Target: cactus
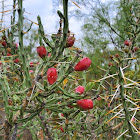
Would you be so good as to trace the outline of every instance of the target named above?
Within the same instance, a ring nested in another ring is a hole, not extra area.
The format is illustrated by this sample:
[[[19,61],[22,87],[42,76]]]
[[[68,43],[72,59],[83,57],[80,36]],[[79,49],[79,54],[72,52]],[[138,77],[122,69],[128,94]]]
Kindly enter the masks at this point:
[[[135,70],[129,74],[126,64],[132,64],[133,60],[131,57],[138,54],[139,50],[132,53],[136,38],[132,39],[129,51],[122,57],[120,52],[115,55],[110,57],[110,62],[107,70],[100,68],[103,72],[104,76],[100,79],[91,81],[86,77],[87,73],[91,70],[90,67],[94,61],[91,64],[92,58],[91,60],[87,57],[83,56],[83,53],[74,46],[75,39],[69,30],[68,17],[68,0],[63,0],[63,13],[60,11],[56,12],[60,18],[60,26],[58,31],[56,34],[52,34],[52,40],[50,40],[46,37],[43,25],[40,16],[37,17],[38,25],[38,33],[40,46],[36,52],[39,56],[35,62],[31,60],[30,56],[25,54],[24,39],[25,32],[23,30],[24,15],[23,14],[22,0],[18,0],[18,24],[15,23],[16,9],[16,0],[13,0],[13,14],[11,20],[11,28],[3,31],[3,36],[2,38],[3,42],[2,46],[3,54],[0,63],[0,93],[2,93],[2,98],[4,102],[4,107],[6,116],[4,126],[0,130],[4,129],[5,135],[5,139],[9,140],[11,138],[14,140],[16,137],[21,138],[25,129],[29,129],[33,139],[42,139],[47,137],[49,139],[92,139],[100,136],[102,140],[111,132],[117,129],[116,135],[122,134],[117,138],[123,137],[126,132],[133,139],[139,139],[136,133],[135,125],[132,124],[132,118],[139,115],[137,110],[133,106],[139,107],[137,100],[130,97],[131,95],[126,94],[126,88],[132,85],[134,90],[133,92],[139,93],[139,83],[137,82],[137,75],[139,71],[138,63],[135,67]],[[14,38],[15,39],[18,30],[19,48],[15,46]],[[34,22],[32,22],[26,32],[27,33],[30,31]],[[122,126],[120,131],[117,130]]]

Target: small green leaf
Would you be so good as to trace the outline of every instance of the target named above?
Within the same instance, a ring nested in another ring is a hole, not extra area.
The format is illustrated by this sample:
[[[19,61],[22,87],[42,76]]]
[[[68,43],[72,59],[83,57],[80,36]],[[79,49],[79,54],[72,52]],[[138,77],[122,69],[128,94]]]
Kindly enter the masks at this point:
[[[95,83],[91,82],[90,82],[86,85],[86,89],[84,90],[89,91],[95,86]]]
[[[58,10],[57,13],[61,19],[64,19],[65,18],[63,14],[62,15],[61,11]]]
[[[37,82],[36,83],[37,86],[40,90],[45,91],[44,87],[41,83]]]

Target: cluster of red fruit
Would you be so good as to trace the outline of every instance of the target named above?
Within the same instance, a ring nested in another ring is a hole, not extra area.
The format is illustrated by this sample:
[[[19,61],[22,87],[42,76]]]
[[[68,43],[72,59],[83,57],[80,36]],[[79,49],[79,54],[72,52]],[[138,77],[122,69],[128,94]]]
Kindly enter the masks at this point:
[[[126,46],[130,46],[128,47],[132,46],[132,43],[131,42],[126,40],[125,42],[124,40],[124,45]],[[132,53],[133,52],[134,53],[138,51],[138,47],[133,47]],[[127,48],[123,50],[127,53],[129,52],[129,49]],[[118,53],[117,54],[116,52],[115,57],[119,59],[119,57],[120,57]],[[108,65],[109,66],[113,66],[113,63],[109,62]],[[112,59],[113,59],[113,56],[112,55],[108,56]]]
[[[129,46],[129,47],[133,44],[129,41],[124,41],[124,45]],[[134,53],[138,51],[138,47],[134,47],[132,51]]]
[[[77,71],[83,71],[88,69],[89,68],[91,64],[91,60],[87,57],[86,57],[82,59],[74,66],[74,70]],[[47,78],[50,85],[54,84],[56,81],[58,77],[58,76],[56,68],[49,68],[47,72]],[[78,100],[77,103],[78,106],[83,109],[92,109],[93,107],[93,101],[89,99],[84,99],[82,100]],[[44,46],[40,46],[38,47],[37,48],[37,52],[40,57],[43,58],[46,56],[47,56],[47,52]],[[66,46],[68,47],[72,47],[74,43],[74,39],[75,40],[73,37],[69,37],[67,41],[67,42]],[[84,90],[84,87],[82,86],[78,86],[75,90],[75,92],[80,93],[78,94],[83,94]]]
[[[11,54],[11,49],[10,44],[7,43],[4,37],[3,38],[1,41],[2,46],[4,47],[5,51],[7,54],[5,55],[10,56],[14,55],[15,54]],[[18,45],[15,43],[13,43],[13,47],[15,48],[14,51],[16,52],[18,48]],[[17,58],[15,59],[14,60],[15,64],[16,63],[20,62],[20,60],[21,59]],[[5,54],[3,50],[1,53],[3,56]],[[2,64],[1,62],[0,65]]]
[[[120,59],[119,58],[119,54],[117,52],[115,55],[116,58]],[[108,66],[113,66],[113,64],[114,63],[110,62],[109,61]],[[109,56],[111,60],[115,57],[114,56],[112,55]]]
[[[93,107],[93,101],[90,99],[84,99],[82,100],[78,100],[77,103],[78,106],[83,109],[92,109]],[[80,95],[84,93],[84,87],[82,86],[78,86],[75,90],[75,92],[80,94]]]

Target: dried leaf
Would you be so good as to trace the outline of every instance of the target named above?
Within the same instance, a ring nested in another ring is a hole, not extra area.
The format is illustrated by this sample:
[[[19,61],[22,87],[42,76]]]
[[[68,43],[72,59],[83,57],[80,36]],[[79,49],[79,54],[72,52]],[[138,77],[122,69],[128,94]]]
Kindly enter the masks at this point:
[[[24,17],[24,18],[37,25],[39,25],[37,23],[29,19]]]
[[[76,131],[73,136],[72,139],[72,140],[76,140],[77,135],[77,131]]]
[[[63,82],[64,87],[67,83],[68,81],[66,78]]]
[[[4,11],[0,12],[1,13],[3,13],[8,12],[13,10],[6,10],[8,11]]]
[[[77,7],[81,9],[76,3],[71,0],[71,2],[75,4]]]

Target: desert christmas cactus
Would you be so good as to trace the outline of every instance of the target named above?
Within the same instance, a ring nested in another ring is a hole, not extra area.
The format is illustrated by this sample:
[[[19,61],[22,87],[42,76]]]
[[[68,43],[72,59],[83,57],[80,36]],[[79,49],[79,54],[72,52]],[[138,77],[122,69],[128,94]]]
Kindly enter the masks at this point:
[[[138,20],[134,26],[135,31],[131,31],[133,35],[122,39],[121,44],[125,50],[119,50],[114,55],[110,55],[107,65],[107,70],[99,67],[99,69],[103,71],[104,75],[98,80],[93,79],[87,80],[87,75],[91,70],[90,68],[95,60],[84,56],[81,50],[75,47],[75,36],[69,31],[68,16],[68,0],[63,0],[63,13],[60,11],[57,12],[60,19],[60,27],[57,33],[52,35],[52,41],[45,37],[45,33],[40,16],[37,17],[38,33],[39,42],[40,46],[36,48],[36,60],[32,59],[25,53],[24,40],[24,34],[29,32],[33,23],[32,21],[28,30],[24,31],[24,24],[23,0],[13,0],[13,14],[11,20],[11,28],[3,32],[0,51],[1,55],[0,66],[0,92],[4,101],[5,119],[4,124],[0,129],[0,130],[4,132],[4,139],[9,140],[24,139],[25,134],[24,133],[26,128],[34,140],[39,139],[79,139],[81,140],[98,138],[105,139],[109,136],[113,139],[112,132],[116,133],[115,138],[118,139],[120,138],[125,139],[125,137],[134,139],[135,140],[139,139],[140,132],[139,131],[139,99],[135,96],[139,96],[139,80],[137,75],[139,72],[139,60],[137,56],[139,53],[137,33],[138,27],[137,29]],[[18,23],[15,25],[15,20],[16,12],[15,8],[17,8],[18,14]],[[134,67],[133,62],[135,65],[135,71],[132,73],[129,68],[130,66]],[[14,33],[18,33],[18,44],[16,43],[15,38],[17,35]]]
[[[80,112],[79,108],[76,102],[80,102],[80,99],[86,98],[87,94],[83,94],[85,88],[79,87],[75,91],[71,91],[75,85],[72,81],[68,76],[76,71],[74,67],[77,63],[80,56],[81,51],[69,51],[69,47],[73,47],[75,40],[74,35],[69,36],[70,32],[68,29],[68,0],[63,0],[63,5],[64,9],[63,14],[59,11],[58,11],[60,18],[62,18],[64,26],[62,32],[59,28],[59,32],[53,38],[53,43],[48,40],[45,36],[44,29],[39,16],[37,17],[39,28],[38,30],[40,46],[38,47],[36,52],[39,57],[39,63],[29,61],[29,57],[25,54],[24,41],[23,24],[24,20],[23,9],[23,0],[17,0],[19,1],[13,0],[15,6],[17,1],[18,5],[18,25],[17,23],[18,30],[19,48],[14,39],[15,38],[14,33],[17,29],[13,25],[10,30],[12,35],[10,37],[5,34],[5,36],[1,43],[4,48],[4,53],[8,56],[6,57],[3,55],[1,59],[4,72],[4,74],[1,70],[1,78],[0,80],[2,89],[5,111],[6,116],[5,123],[3,128],[5,132],[4,138],[5,140],[16,139],[18,134],[18,139],[20,139],[23,134],[23,128],[29,128],[33,138],[36,139],[37,137],[34,131],[31,128],[35,125],[39,128],[40,133],[42,129],[43,135],[50,138],[54,137],[57,129],[50,130],[53,125],[52,118],[56,119],[58,113],[65,114],[60,116],[66,119],[62,125],[57,125],[57,128],[61,130],[63,133],[68,132],[69,128],[69,121]],[[86,70],[91,66],[91,61],[89,58],[85,58],[84,57],[85,61],[80,62],[76,68],[82,71]],[[82,104],[78,103],[81,109],[92,109],[94,103],[89,99],[85,100]],[[15,24],[15,17],[16,11],[14,10],[11,24]],[[10,75],[7,75],[7,70],[12,72]],[[47,119],[47,118],[51,120],[48,126]],[[64,50],[67,56],[63,55]],[[82,94],[83,95],[79,95],[75,93],[75,92]],[[10,60],[5,63],[6,59]],[[57,103],[61,101],[61,105]],[[53,115],[50,118],[50,113]],[[8,67],[9,64],[12,67]],[[50,134],[53,132],[55,134]],[[69,54],[72,52],[72,55]],[[88,104],[86,105],[87,100]]]

